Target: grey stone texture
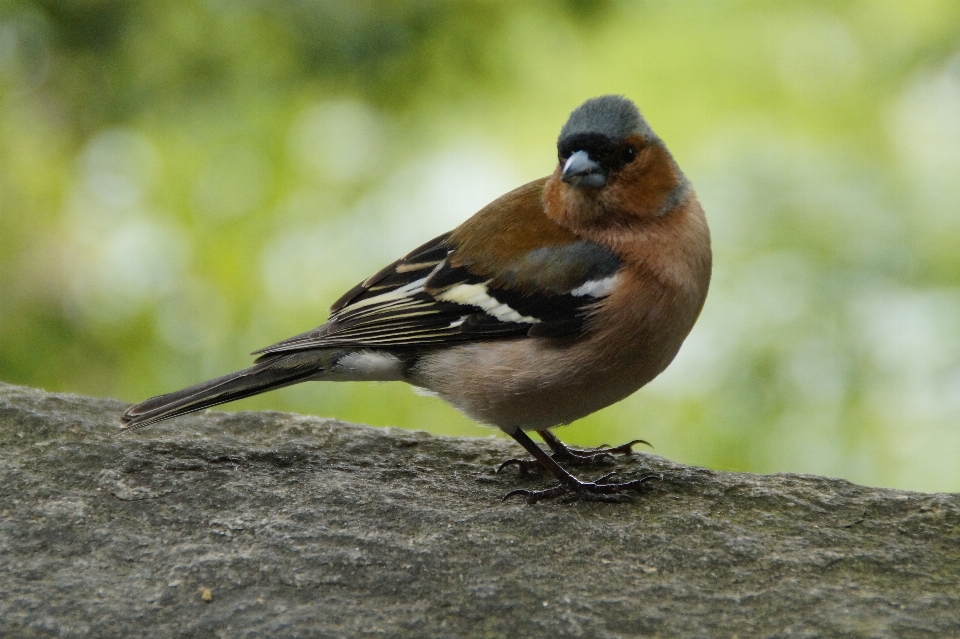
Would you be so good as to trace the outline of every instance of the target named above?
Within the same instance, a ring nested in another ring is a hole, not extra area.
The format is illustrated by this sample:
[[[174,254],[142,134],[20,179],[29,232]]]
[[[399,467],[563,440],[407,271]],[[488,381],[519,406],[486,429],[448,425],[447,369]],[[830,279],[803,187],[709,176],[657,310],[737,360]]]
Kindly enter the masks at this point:
[[[960,637],[960,496],[868,488],[824,477],[717,472],[677,464],[643,453],[577,473],[589,478],[617,469],[625,480],[650,472],[663,474],[627,504],[500,501],[509,489],[550,486],[548,477],[493,473],[499,462],[523,451],[503,439],[455,439],[282,413],[202,413],[120,436],[116,431],[123,403],[0,384],[0,637],[631,637]]]

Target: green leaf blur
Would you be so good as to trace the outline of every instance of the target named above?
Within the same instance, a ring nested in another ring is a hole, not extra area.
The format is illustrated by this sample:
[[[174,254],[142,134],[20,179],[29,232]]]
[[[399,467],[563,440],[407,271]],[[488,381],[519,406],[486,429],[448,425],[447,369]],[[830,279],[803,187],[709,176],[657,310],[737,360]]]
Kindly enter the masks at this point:
[[[642,437],[671,459],[721,469],[837,475],[860,483],[926,490],[960,491],[960,4],[952,0],[883,1],[567,2],[414,1],[41,0],[0,3],[0,380],[57,390],[138,400],[246,366],[249,351],[323,323],[327,307],[341,292],[408,249],[456,225],[496,195],[554,169],[556,135],[568,112],[588,96],[622,92],[636,101],[697,188],[714,232],[716,277],[703,316],[671,369],[633,397],[560,431],[571,443],[594,444]],[[229,405],[225,409],[278,409],[457,435],[493,435],[435,399],[418,397],[402,384],[306,384]]]

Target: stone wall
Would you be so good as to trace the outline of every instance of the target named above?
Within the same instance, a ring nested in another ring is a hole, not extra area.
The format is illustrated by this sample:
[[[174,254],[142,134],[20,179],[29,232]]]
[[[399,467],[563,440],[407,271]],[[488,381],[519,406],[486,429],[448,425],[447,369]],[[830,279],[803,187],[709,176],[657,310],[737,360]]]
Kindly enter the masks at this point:
[[[203,413],[124,435],[116,434],[123,403],[0,384],[0,637],[506,637],[960,637],[960,496],[865,488],[840,480],[809,476],[738,474],[681,466],[653,455],[637,454],[601,470],[577,471],[587,477],[617,469],[626,480],[652,471],[663,475],[627,504],[500,502],[511,488],[548,486],[547,477],[492,473],[500,461],[523,451],[501,439],[453,439],[280,413]]]

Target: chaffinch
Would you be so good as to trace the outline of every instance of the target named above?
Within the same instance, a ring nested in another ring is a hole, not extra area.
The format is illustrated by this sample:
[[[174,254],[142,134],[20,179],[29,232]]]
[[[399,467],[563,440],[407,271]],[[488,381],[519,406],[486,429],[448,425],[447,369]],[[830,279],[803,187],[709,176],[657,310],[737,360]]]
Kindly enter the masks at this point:
[[[457,228],[430,241],[361,282],[333,304],[328,321],[317,328],[255,352],[259,356],[252,367],[129,407],[122,417],[122,429],[131,430],[168,418],[305,381],[404,381],[434,393],[477,421],[500,428],[532,454],[536,461],[508,460],[523,470],[539,464],[560,482],[546,491],[512,491],[532,502],[564,494],[615,502],[653,477],[613,484],[608,476],[592,482],[578,480],[557,462],[598,462],[612,452],[627,453],[638,440],[612,450],[575,451],[566,447],[547,429],[573,421],[625,398],[657,376],[672,361],[698,317],[707,295],[712,261],[708,226],[695,192],[664,145],[629,99],[617,95],[589,99],[571,113],[558,138],[559,164],[550,176],[525,184],[493,201]],[[537,430],[554,453],[549,456],[529,438],[525,431]]]

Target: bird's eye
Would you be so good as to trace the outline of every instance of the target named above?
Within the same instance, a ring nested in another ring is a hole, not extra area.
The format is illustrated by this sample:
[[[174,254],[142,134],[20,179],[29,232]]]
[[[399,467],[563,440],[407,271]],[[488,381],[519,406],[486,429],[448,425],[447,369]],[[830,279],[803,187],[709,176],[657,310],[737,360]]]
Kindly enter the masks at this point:
[[[622,164],[627,164],[633,161],[637,154],[636,150],[633,146],[629,146],[625,146],[621,152],[620,157]]]

